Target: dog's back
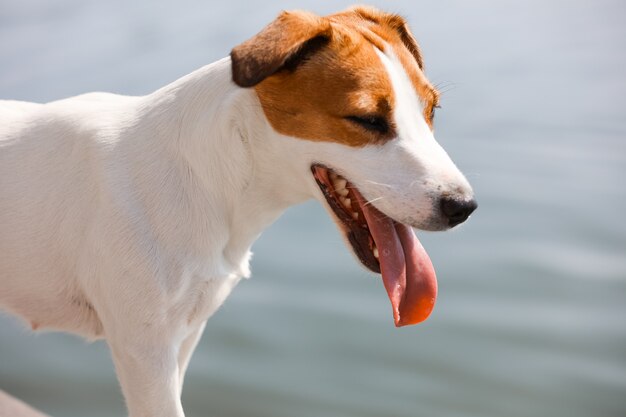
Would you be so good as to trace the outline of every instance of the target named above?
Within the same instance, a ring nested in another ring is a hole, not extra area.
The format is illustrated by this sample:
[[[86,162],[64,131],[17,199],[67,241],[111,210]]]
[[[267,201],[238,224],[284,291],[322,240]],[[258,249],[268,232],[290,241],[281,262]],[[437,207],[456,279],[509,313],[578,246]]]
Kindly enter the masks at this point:
[[[42,104],[12,100],[0,100],[0,125],[4,127],[2,129],[3,133],[0,137],[1,141],[6,131],[13,124],[42,107]]]

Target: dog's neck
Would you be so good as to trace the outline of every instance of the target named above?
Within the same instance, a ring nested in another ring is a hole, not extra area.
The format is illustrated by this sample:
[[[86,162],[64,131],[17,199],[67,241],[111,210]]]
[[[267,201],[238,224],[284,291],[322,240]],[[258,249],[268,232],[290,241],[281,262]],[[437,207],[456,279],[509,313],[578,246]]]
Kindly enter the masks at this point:
[[[230,58],[226,58],[200,69],[145,97],[140,110],[150,126],[156,126],[154,142],[160,150],[176,160],[177,175],[189,176],[183,183],[187,188],[173,198],[177,203],[171,215],[187,216],[179,221],[178,243],[191,250],[212,250],[211,261],[221,256],[227,270],[236,269],[239,275],[248,276],[249,249],[260,233],[288,207],[311,197],[298,183],[303,173],[291,165],[289,152],[281,141],[286,140],[275,133],[267,121],[253,89],[243,89],[232,83]],[[159,163],[160,157],[155,155],[155,163]]]

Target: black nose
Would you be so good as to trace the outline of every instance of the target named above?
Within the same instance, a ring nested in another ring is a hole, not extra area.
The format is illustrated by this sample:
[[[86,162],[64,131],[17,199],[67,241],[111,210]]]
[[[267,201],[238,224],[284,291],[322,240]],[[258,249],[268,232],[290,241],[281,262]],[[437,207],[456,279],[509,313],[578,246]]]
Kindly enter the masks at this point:
[[[473,199],[467,201],[446,197],[441,198],[441,209],[443,213],[448,219],[448,223],[451,228],[465,221],[477,207],[477,202]]]

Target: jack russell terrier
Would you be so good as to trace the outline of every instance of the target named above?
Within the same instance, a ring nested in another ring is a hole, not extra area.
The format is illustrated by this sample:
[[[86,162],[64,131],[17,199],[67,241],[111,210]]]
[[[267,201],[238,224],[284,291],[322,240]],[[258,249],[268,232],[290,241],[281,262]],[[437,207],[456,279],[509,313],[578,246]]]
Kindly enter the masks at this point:
[[[316,197],[326,208],[354,254],[366,268],[380,274],[389,297],[396,327],[426,320],[436,302],[437,284],[431,261],[411,229],[444,230],[465,221],[476,207],[471,186],[433,137],[432,125],[439,94],[425,77],[420,49],[402,17],[364,6],[323,17],[302,11],[284,12],[258,34],[233,49],[230,56],[198,70],[144,97],[132,97],[103,93],[92,93],[44,104],[0,100],[0,306],[26,320],[33,329],[54,329],[76,333],[91,340],[104,338],[109,345],[131,417],[183,417],[180,395],[186,367],[207,321],[242,277],[249,277],[250,245],[287,207]]]

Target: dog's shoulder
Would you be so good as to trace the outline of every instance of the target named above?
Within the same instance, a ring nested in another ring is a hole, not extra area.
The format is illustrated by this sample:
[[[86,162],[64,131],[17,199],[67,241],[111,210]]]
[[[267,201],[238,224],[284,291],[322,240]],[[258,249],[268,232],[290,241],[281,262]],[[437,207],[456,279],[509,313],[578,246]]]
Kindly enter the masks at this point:
[[[0,100],[0,117],[4,116],[19,115],[38,109],[42,106],[42,104],[24,101],[14,100]]]
[[[30,102],[13,100],[0,100],[0,127],[1,130],[8,130],[10,125],[26,118],[30,115],[35,113],[43,107],[42,104]]]
[[[91,92],[46,103],[42,109],[46,117],[76,118],[85,121],[91,121],[96,122],[105,118],[108,124],[114,120],[108,120],[109,116],[116,117],[121,113],[127,112],[140,98],[135,96],[127,96],[104,92]]]

